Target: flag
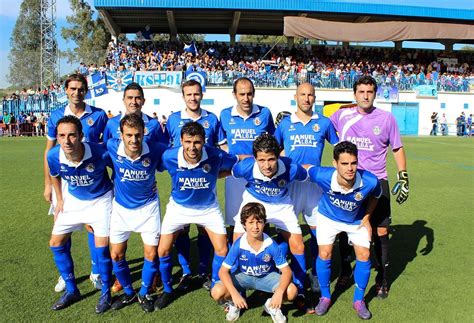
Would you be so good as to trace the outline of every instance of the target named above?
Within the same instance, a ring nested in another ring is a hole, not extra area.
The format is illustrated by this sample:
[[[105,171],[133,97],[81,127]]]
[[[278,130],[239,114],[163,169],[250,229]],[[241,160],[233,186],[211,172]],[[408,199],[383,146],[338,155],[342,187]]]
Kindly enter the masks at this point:
[[[93,74],[88,76],[87,78],[89,86],[89,90],[86,95],[84,99],[91,99],[108,93],[108,90],[106,86],[106,80],[105,73],[97,72]]]
[[[110,71],[106,73],[107,83],[108,86],[116,91],[123,91],[125,87],[131,83],[132,83],[133,79],[133,73],[130,71]]]
[[[216,50],[216,49],[212,47],[207,50],[209,51],[207,51],[209,56],[213,56],[215,54]]]
[[[194,80],[200,83],[202,88],[202,91],[205,92],[206,88],[207,80],[207,76],[206,72],[202,71],[186,71],[186,80]]]
[[[184,51],[189,53],[193,53],[191,54],[196,55],[198,51],[197,52],[197,48],[194,41],[192,41],[192,43],[190,45],[184,44]]]

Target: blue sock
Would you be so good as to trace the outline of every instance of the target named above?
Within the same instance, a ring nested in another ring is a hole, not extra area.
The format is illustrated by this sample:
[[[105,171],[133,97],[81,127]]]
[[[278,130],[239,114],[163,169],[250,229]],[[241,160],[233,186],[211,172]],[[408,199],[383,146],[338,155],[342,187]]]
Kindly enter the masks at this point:
[[[220,280],[219,279],[218,273],[225,258],[225,256],[220,256],[216,254],[214,254],[212,265],[212,286],[210,287],[213,287],[216,282]]]
[[[94,274],[99,274],[98,257],[96,250],[95,243],[95,238],[93,233],[89,232],[88,233],[88,244],[90,253],[91,267],[91,273]]]
[[[331,260],[322,260],[318,255],[316,262],[317,275],[321,290],[321,296],[324,297],[329,298],[331,297],[330,288],[331,266]]]
[[[199,253],[199,275],[207,275],[208,273],[208,266],[210,261],[210,257],[212,249],[212,244],[209,237],[206,232],[202,234],[198,234],[197,240],[197,244]]]
[[[316,229],[311,229],[310,240],[310,250],[312,267],[311,270],[312,275],[315,276],[317,275],[316,268],[316,261],[318,254],[318,247],[316,235]]]
[[[108,245],[103,247],[96,247],[95,249],[97,254],[98,260],[99,273],[102,281],[102,294],[110,293],[110,285],[112,273],[112,263],[110,255],[110,251]]]
[[[288,254],[289,246],[287,241],[279,234],[277,237],[276,241],[284,258],[286,258]]]
[[[75,281],[74,270],[74,266],[70,251],[66,245],[62,246],[56,247],[50,247],[51,251],[52,251],[54,260],[57,268],[59,272],[64,280],[66,284],[66,290],[71,293],[78,292],[77,286]]]
[[[157,271],[157,265],[156,261],[150,261],[145,258],[144,261],[142,272],[142,279],[141,288],[139,292],[142,296],[146,295],[148,292],[152,284]]]
[[[159,270],[160,272],[163,285],[163,288],[165,292],[170,293],[173,291],[172,282],[172,278],[171,274],[172,268],[172,262],[171,257],[169,254],[168,256],[162,257],[159,258]]]
[[[370,259],[365,262],[357,260],[356,259],[356,263],[354,272],[355,288],[353,302],[363,300],[366,288],[370,277],[371,263]]]
[[[298,289],[298,293],[302,293],[304,289],[304,285],[306,277],[306,268],[305,255],[303,254],[292,254],[292,260],[290,266],[293,272],[293,281],[297,287]]]
[[[117,261],[112,261],[113,266],[113,270],[116,276],[120,283],[123,287],[124,292],[128,295],[133,295],[134,291],[132,285],[132,280],[129,267],[127,262],[125,258],[123,258],[123,259],[116,262]]]
[[[178,261],[182,268],[183,274],[184,275],[182,276],[191,274],[190,265],[189,267],[190,259],[190,242],[189,233],[186,232],[179,234],[175,242],[175,245],[178,257]]]

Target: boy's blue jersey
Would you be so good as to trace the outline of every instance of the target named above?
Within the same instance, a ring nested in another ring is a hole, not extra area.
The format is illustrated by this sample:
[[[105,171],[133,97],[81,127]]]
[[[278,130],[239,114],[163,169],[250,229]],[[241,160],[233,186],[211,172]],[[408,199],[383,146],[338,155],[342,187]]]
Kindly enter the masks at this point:
[[[236,266],[236,270],[250,276],[263,277],[272,272],[276,271],[276,268],[280,269],[288,265],[277,243],[272,240],[268,235],[264,234],[263,246],[257,251],[250,246],[247,239],[247,233],[238,238],[232,246],[223,263],[221,265],[229,269],[230,269]]]
[[[334,145],[339,141],[336,131],[330,120],[330,119],[316,113],[314,113],[311,119],[305,124],[294,114],[285,117],[279,124],[275,132],[275,137],[279,143],[284,147],[285,156],[289,157],[295,162],[301,164],[308,164],[320,166],[323,151],[326,140]]]
[[[100,197],[112,189],[112,185],[106,167],[113,167],[110,158],[104,145],[95,143],[83,143],[84,147],[84,155],[82,161],[78,164],[74,164],[67,159],[64,152],[58,144],[48,152],[47,158],[51,176],[55,177],[59,176],[68,183],[68,192],[79,200],[91,200]]]
[[[205,136],[206,146],[214,147],[220,144],[225,144],[225,138],[218,119],[216,115],[201,108],[201,116],[197,119],[192,119],[185,110],[176,112],[170,115],[167,122],[166,127],[171,139],[170,139],[172,147],[177,147],[181,146],[181,130],[184,125],[189,122],[194,121],[202,125],[205,131]]]
[[[253,105],[253,109],[251,113],[247,118],[243,118],[237,111],[236,107],[230,107],[223,110],[220,115],[220,121],[223,132],[226,138],[230,153],[237,155],[243,154],[250,155],[252,154],[252,145],[254,140],[260,135],[264,133],[274,134],[275,128],[271,113],[268,108],[257,105]]]
[[[291,159],[287,157],[280,157],[278,161],[278,169],[275,175],[271,178],[264,176],[259,169],[255,158],[249,157],[236,164],[232,170],[233,176],[237,178],[243,178],[247,180],[246,189],[252,196],[264,202],[275,203],[283,202],[288,196],[288,184],[293,181],[303,181],[307,179],[307,172],[300,164],[293,163]]]
[[[331,167],[311,167],[308,171],[311,181],[316,183],[321,187],[323,194],[319,202],[318,211],[325,216],[335,221],[351,224],[359,224],[364,216],[366,211],[367,199],[371,196],[379,198],[382,193],[380,185],[376,176],[367,171],[361,170],[357,170],[355,183],[352,189],[348,191],[343,190],[337,181],[337,171]]]
[[[220,170],[230,170],[238,160],[237,156],[228,154],[220,149],[212,147],[203,147],[201,161],[195,165],[188,164],[184,158],[182,147],[176,147],[166,151],[163,156],[163,165],[167,169],[171,176],[172,187],[171,196],[176,203],[187,207],[204,208],[211,206],[216,202],[216,193],[215,195],[216,184]]]
[[[142,118],[145,124],[144,135],[148,142],[159,142],[168,145],[169,143],[169,136],[167,130],[163,131],[162,127],[158,121],[143,113],[142,114]],[[111,138],[115,138],[120,139],[121,137],[120,126],[120,122],[124,115],[120,114],[108,120],[107,124],[104,131],[104,137],[103,141],[106,142]]]
[[[107,141],[107,148],[113,164],[114,170],[114,175],[115,201],[127,209],[133,209],[145,205],[150,202],[157,199],[158,195],[155,178],[155,171],[164,171],[162,160],[162,156],[167,147],[160,143],[153,143],[142,141],[142,155],[135,160],[132,160],[126,155],[123,142],[119,139],[113,138]]]
[[[87,142],[93,142],[97,143],[103,141],[101,135],[103,134],[108,118],[104,110],[85,104],[85,111],[81,117],[79,118],[83,127],[84,141]],[[52,112],[47,124],[47,138],[50,140],[56,140],[57,133],[56,132],[56,126],[58,121],[63,117],[69,115],[74,115],[70,109],[68,105],[66,107],[58,109]]]

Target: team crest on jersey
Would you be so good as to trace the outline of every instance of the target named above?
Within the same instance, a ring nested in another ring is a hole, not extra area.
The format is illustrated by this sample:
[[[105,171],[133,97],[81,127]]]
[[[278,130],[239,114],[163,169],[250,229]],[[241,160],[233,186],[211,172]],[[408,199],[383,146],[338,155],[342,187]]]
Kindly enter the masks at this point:
[[[269,262],[271,259],[271,255],[269,254],[265,254],[262,259],[264,262]]]
[[[328,192],[328,195],[334,195],[334,193],[331,188]]]
[[[256,117],[254,120],[254,124],[257,126],[259,126],[261,124],[261,120],[258,118],[260,117]]]
[[[239,258],[239,259],[244,261],[248,260],[246,255],[244,254],[242,254]]]
[[[361,192],[357,192],[356,194],[355,192],[354,199],[357,201],[361,201],[363,198],[363,196]]]
[[[145,167],[149,167],[151,163],[151,162],[150,158],[144,158],[142,162],[142,165]]]
[[[236,123],[234,119],[235,118],[231,118],[229,122],[230,125],[235,125]]]
[[[90,127],[91,126],[94,124],[94,121],[91,117],[87,119],[87,123]]]
[[[278,186],[281,187],[285,187],[287,183],[287,181],[283,179],[280,179],[278,182]]]
[[[202,168],[204,173],[209,173],[211,169],[211,166],[208,164],[204,164]]]
[[[312,128],[314,132],[319,132],[320,131],[320,127],[319,124],[314,124]]]
[[[202,125],[205,129],[208,129],[210,126],[208,121],[207,120],[203,122]]]
[[[93,163],[89,163],[86,167],[86,170],[91,173],[95,170],[95,167]]]
[[[146,135],[150,132],[149,131],[147,127],[145,127],[144,130],[144,135]]]
[[[60,171],[63,172],[67,172],[67,170],[65,166],[63,165],[60,166]]]
[[[289,128],[289,131],[293,131],[297,129],[295,127],[292,123]]]
[[[181,120],[179,124],[179,127],[182,127],[184,123],[185,122]]]
[[[119,163],[123,163],[123,157],[121,156],[117,156],[116,162],[117,161]]]
[[[374,126],[372,130],[374,135],[380,135],[381,131],[381,130],[379,126]]]

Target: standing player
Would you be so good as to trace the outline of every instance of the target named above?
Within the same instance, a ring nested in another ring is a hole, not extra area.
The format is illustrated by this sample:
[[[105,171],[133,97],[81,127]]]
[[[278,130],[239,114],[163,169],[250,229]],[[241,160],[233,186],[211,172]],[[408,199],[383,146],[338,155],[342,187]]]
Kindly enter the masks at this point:
[[[287,157],[280,157],[280,146],[274,137],[269,134],[261,134],[253,143],[253,158],[247,158],[237,164],[232,171],[233,177],[245,179],[248,183],[242,197],[242,206],[250,202],[257,202],[263,204],[267,212],[267,220],[269,224],[274,224],[282,236],[288,243],[293,258],[291,265],[294,275],[294,282],[298,289],[298,296],[296,300],[297,307],[301,310],[305,309],[304,294],[304,286],[306,275],[306,266],[304,252],[304,244],[301,229],[298,223],[298,219],[294,211],[293,203],[288,192],[288,184],[294,181],[303,181],[307,179],[307,172],[301,165],[294,163]],[[244,233],[244,228],[236,215],[234,233],[234,241]],[[286,256],[288,250],[286,246],[281,252]]]
[[[102,141],[101,137],[108,119],[106,113],[101,109],[88,105],[83,101],[88,90],[88,86],[86,78],[80,74],[72,74],[65,81],[65,89],[68,99],[68,106],[58,109],[52,112],[47,124],[47,141],[44,153],[44,199],[51,204],[53,210],[55,203],[55,195],[52,194],[52,190],[47,157],[49,150],[55,146],[57,137],[56,128],[57,123],[63,116],[72,115],[80,119],[84,135],[83,141],[97,143]],[[88,227],[88,242],[92,266],[91,271],[90,279],[96,289],[100,289],[101,285],[98,270],[95,248],[94,236],[92,230]],[[54,290],[60,292],[64,290],[65,286],[61,276]],[[70,249],[71,244],[70,240],[67,245]],[[64,192],[67,188],[63,187]]]
[[[388,230],[391,218],[389,184],[387,179],[386,162],[388,148],[390,144],[398,171],[398,180],[392,190],[392,194],[397,194],[397,201],[400,205],[407,200],[409,192],[408,179],[408,174],[406,170],[406,160],[405,153],[396,121],[392,114],[373,106],[377,89],[376,81],[370,75],[360,78],[354,85],[353,89],[357,107],[341,109],[331,116],[331,120],[339,134],[340,139],[356,144],[359,152],[358,159],[358,168],[369,171],[379,178],[382,190],[382,195],[371,218],[371,223],[374,230],[374,241],[376,257],[378,264],[376,280],[377,297],[382,299],[388,297],[389,287],[388,277],[389,253],[389,243]]]
[[[240,293],[245,293],[248,289],[258,290],[274,294],[265,302],[264,309],[272,318],[273,322],[287,322],[281,310],[281,304],[286,300],[292,300],[296,297],[297,289],[295,285],[290,282],[292,274],[285,257],[276,243],[263,232],[266,221],[265,207],[259,203],[249,203],[244,205],[241,212],[240,221],[245,229],[245,234],[234,243],[225,259],[219,272],[220,282],[216,283],[210,295],[217,301],[227,300],[228,310],[225,318],[229,321],[234,321],[239,318],[241,309],[248,308],[247,303]],[[232,273],[230,269],[237,265],[237,270]]]
[[[200,83],[194,80],[188,80],[182,84],[182,89],[183,99],[186,106],[182,111],[175,112],[169,116],[166,126],[171,138],[171,146],[176,147],[181,147],[181,131],[186,123],[193,121],[198,123],[204,128],[205,134],[205,145],[209,147],[215,147],[221,144],[225,144],[225,138],[223,137],[219,122],[216,115],[201,108],[200,104],[203,98],[202,87]],[[184,228],[176,239],[175,244],[178,255],[178,259],[182,268],[183,274],[179,288],[184,289],[188,289],[191,276],[191,272],[189,264],[190,252],[189,226]],[[211,283],[208,274],[208,268],[212,246],[208,236],[203,228],[198,225],[198,233],[197,242],[199,254],[199,276],[203,282],[203,287],[209,291]]]
[[[162,165],[162,155],[166,148],[162,143],[143,142],[145,125],[143,119],[136,114],[127,114],[120,120],[121,140],[113,138],[107,142],[107,148],[111,157],[114,168],[114,196],[110,230],[111,255],[114,273],[125,291],[112,305],[112,309],[120,309],[134,302],[137,297],[142,309],[146,312],[154,311],[154,304],[149,292],[151,286],[157,270],[157,248],[160,232],[160,208],[154,172],[163,170]],[[141,288],[137,296],[132,286],[130,270],[125,257],[128,240],[131,232],[140,233],[144,246],[144,259]]]
[[[297,105],[297,111],[289,116],[282,119],[275,132],[275,136],[280,145],[284,148],[283,152],[285,156],[289,157],[295,162],[302,165],[307,164],[320,166],[323,151],[326,140],[332,144],[336,144],[339,141],[335,130],[329,119],[317,113],[313,113],[313,106],[315,102],[315,94],[314,87],[308,83],[299,84],[294,97]],[[319,290],[317,282],[315,263],[318,251],[316,237],[316,220],[317,206],[322,193],[320,188],[315,183],[307,182],[300,182],[296,181],[289,184],[289,193],[295,207],[295,212],[297,216],[302,213],[311,230],[311,239],[310,243],[312,259],[312,270],[310,274],[311,287],[314,293]]]
[[[333,159],[334,168],[324,167],[310,167],[308,171],[311,181],[317,183],[323,191],[323,195],[320,201],[317,216],[317,238],[319,245],[319,256],[316,263],[321,292],[321,297],[315,309],[316,314],[320,316],[326,314],[331,304],[330,284],[331,270],[331,261],[333,245],[336,235],[342,232],[346,232],[356,254],[356,263],[354,275],[355,283],[355,289],[353,303],[354,308],[361,319],[371,319],[371,314],[364,301],[365,290],[369,280],[371,267],[370,256],[371,227],[370,220],[373,211],[381,194],[381,189],[377,177],[367,171],[357,170],[357,148],[355,144],[345,141],[334,146]]]
[[[257,137],[265,132],[273,135],[275,128],[270,109],[252,103],[256,92],[254,86],[250,79],[243,77],[236,80],[233,85],[233,95],[236,100],[236,105],[222,110],[220,117],[221,126],[227,141],[227,151],[232,154],[239,155],[252,155],[252,144]],[[225,183],[225,212],[226,224],[230,226],[234,226],[234,218],[238,217],[238,212],[242,202],[242,193],[244,192],[246,181],[243,179],[239,179],[228,177]]]
[[[107,172],[106,166],[111,166],[110,159],[104,146],[94,143],[82,143],[83,136],[81,123],[79,119],[71,115],[63,117],[57,121],[56,130],[58,145],[49,150],[47,157],[52,183],[56,197],[55,220],[50,242],[50,246],[57,268],[65,282],[66,290],[59,300],[53,305],[52,310],[59,310],[67,307],[80,299],[80,293],[75,282],[74,267],[70,249],[67,244],[72,232],[81,229],[85,223],[93,228],[95,236],[95,244],[98,260],[97,266],[102,280],[102,293],[96,308],[96,313],[102,313],[110,309],[111,297],[110,288],[111,262],[108,244],[110,214],[112,205],[112,185]],[[62,179],[68,183],[64,191],[61,186]]]
[[[167,150],[163,156],[164,164],[171,176],[172,188],[171,195],[163,222],[158,250],[160,265],[160,270],[164,291],[155,302],[155,309],[161,309],[167,306],[173,298],[172,280],[171,275],[172,266],[170,254],[174,240],[185,226],[194,223],[204,227],[211,241],[214,252],[214,256],[212,264],[212,283],[218,280],[218,272],[227,253],[226,232],[222,215],[216,198],[216,184],[220,171],[230,170],[238,160],[237,156],[232,156],[217,148],[205,146],[205,130],[198,122],[191,122],[184,125],[181,130],[181,146]]]
[[[128,114],[136,114],[143,119],[145,126],[144,134],[146,139],[151,142],[160,142],[168,146],[169,138],[168,133],[163,131],[159,122],[141,111],[145,103],[144,93],[143,88],[136,82],[128,84],[124,91],[123,100],[125,108],[125,113],[124,115],[120,114],[111,118],[108,121],[104,131],[104,142],[111,138],[121,138],[120,126],[120,122],[123,117]]]

